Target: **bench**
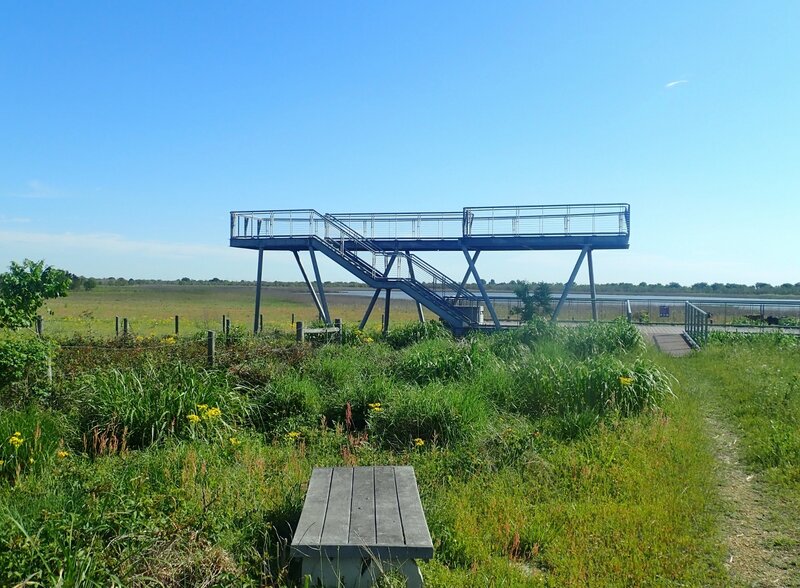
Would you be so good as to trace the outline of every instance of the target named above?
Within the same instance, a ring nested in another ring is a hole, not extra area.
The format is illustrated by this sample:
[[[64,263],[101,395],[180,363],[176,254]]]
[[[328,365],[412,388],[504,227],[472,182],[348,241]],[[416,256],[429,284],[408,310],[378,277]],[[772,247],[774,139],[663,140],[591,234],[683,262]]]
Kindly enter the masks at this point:
[[[311,577],[312,585],[356,587],[371,586],[378,577],[391,570],[399,570],[406,578],[408,587],[422,587],[422,577],[415,560],[433,557],[433,546],[420,500],[413,467],[408,466],[378,466],[374,467],[341,467],[313,468],[304,505],[291,546],[291,557],[302,558],[302,575]]]

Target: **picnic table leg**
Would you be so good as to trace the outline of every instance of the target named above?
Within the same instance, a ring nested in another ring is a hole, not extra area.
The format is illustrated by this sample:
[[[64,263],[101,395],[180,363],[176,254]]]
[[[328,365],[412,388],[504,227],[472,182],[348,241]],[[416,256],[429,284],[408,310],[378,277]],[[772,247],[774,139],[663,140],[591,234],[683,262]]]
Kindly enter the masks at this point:
[[[416,561],[412,559],[407,559],[399,567],[400,572],[406,577],[406,583],[408,588],[423,588],[423,581],[422,576]]]
[[[322,554],[320,557],[304,558],[302,564],[302,574],[304,578],[310,576],[312,586],[334,587],[355,588],[372,586],[373,582],[368,570],[362,574],[362,558],[338,558],[333,561]]]

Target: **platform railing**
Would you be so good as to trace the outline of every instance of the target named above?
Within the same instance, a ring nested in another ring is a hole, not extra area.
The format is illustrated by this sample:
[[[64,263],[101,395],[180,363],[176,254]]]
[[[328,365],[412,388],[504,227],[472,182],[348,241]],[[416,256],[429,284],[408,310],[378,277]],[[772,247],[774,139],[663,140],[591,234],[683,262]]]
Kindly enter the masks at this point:
[[[463,212],[402,212],[398,213],[336,213],[332,215],[348,224],[366,237],[373,239],[417,239],[422,240],[433,239],[460,238],[462,234]]]
[[[567,236],[630,235],[630,205],[623,203],[612,204],[590,204],[488,207],[473,207],[465,208],[463,214],[463,236],[468,237],[511,237],[544,236]]]

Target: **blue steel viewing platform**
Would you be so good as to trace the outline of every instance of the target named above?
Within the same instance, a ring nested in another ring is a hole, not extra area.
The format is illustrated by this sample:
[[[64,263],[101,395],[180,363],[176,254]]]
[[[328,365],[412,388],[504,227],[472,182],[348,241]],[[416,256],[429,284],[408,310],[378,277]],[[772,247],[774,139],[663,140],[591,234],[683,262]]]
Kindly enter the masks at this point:
[[[628,249],[630,232],[630,205],[622,203],[525,206],[473,207],[454,212],[349,213],[323,214],[311,209],[250,211],[231,211],[229,246],[259,251],[258,275],[256,295],[256,320],[259,312],[263,251],[289,251],[293,253],[321,317],[331,322],[315,253],[321,253],[376,290],[361,324],[363,329],[381,290],[387,291],[384,329],[388,328],[390,293],[397,288],[416,301],[420,320],[424,320],[423,306],[434,312],[457,333],[485,326],[481,317],[482,305],[490,311],[493,329],[501,326],[477,271],[476,262],[482,251],[533,251],[578,250],[580,254],[553,316],[555,321],[584,258],[588,260],[593,309],[595,298],[592,250]],[[462,251],[469,268],[460,283],[449,278],[414,252]],[[315,275],[316,292],[299,258],[299,251],[309,251]],[[472,276],[480,291],[480,297],[467,289],[465,285]]]

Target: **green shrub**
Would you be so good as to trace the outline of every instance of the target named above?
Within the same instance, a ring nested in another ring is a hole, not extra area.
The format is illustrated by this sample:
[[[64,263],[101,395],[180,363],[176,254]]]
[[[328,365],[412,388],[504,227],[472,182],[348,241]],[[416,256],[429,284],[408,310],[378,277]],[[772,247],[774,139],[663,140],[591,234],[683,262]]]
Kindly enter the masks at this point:
[[[452,339],[452,334],[441,322],[433,320],[423,322],[407,323],[391,330],[384,336],[385,341],[393,348],[398,349],[409,346],[420,341],[444,339]]]
[[[460,342],[439,339],[419,342],[405,349],[402,354],[397,369],[398,375],[407,381],[419,384],[424,384],[435,381],[451,381],[461,379],[472,373],[478,363],[484,359],[479,352],[479,345],[474,341],[470,343],[465,341]]]
[[[421,439],[427,444],[434,442],[443,445],[457,444],[472,439],[485,424],[492,408],[482,396],[463,388],[432,383],[422,388],[411,388],[395,394],[370,411],[369,428],[387,445],[397,448],[410,447],[415,439]]]
[[[79,401],[81,429],[84,433],[93,434],[99,432],[106,436],[115,436],[120,442],[124,439],[129,447],[143,447],[169,436],[194,437],[221,436],[234,425],[243,422],[249,413],[249,402],[231,384],[224,374],[196,368],[181,362],[159,365],[147,361],[143,366],[123,370],[114,368],[99,370],[82,378]]]
[[[308,378],[302,376],[293,370],[281,375],[273,382],[259,389],[254,393],[251,420],[258,428],[272,433],[283,426],[289,430],[294,430],[303,426],[311,426],[319,421],[322,406],[319,389],[315,382]]]
[[[5,332],[0,335],[0,394],[24,398],[42,382],[47,374],[48,364],[51,355],[55,349],[55,345],[46,340],[28,333]]]
[[[606,353],[611,354],[639,351],[643,351],[645,347],[644,341],[637,327],[624,319],[620,318],[609,323],[591,322],[572,329],[562,329],[565,347],[576,356],[583,359]]]

